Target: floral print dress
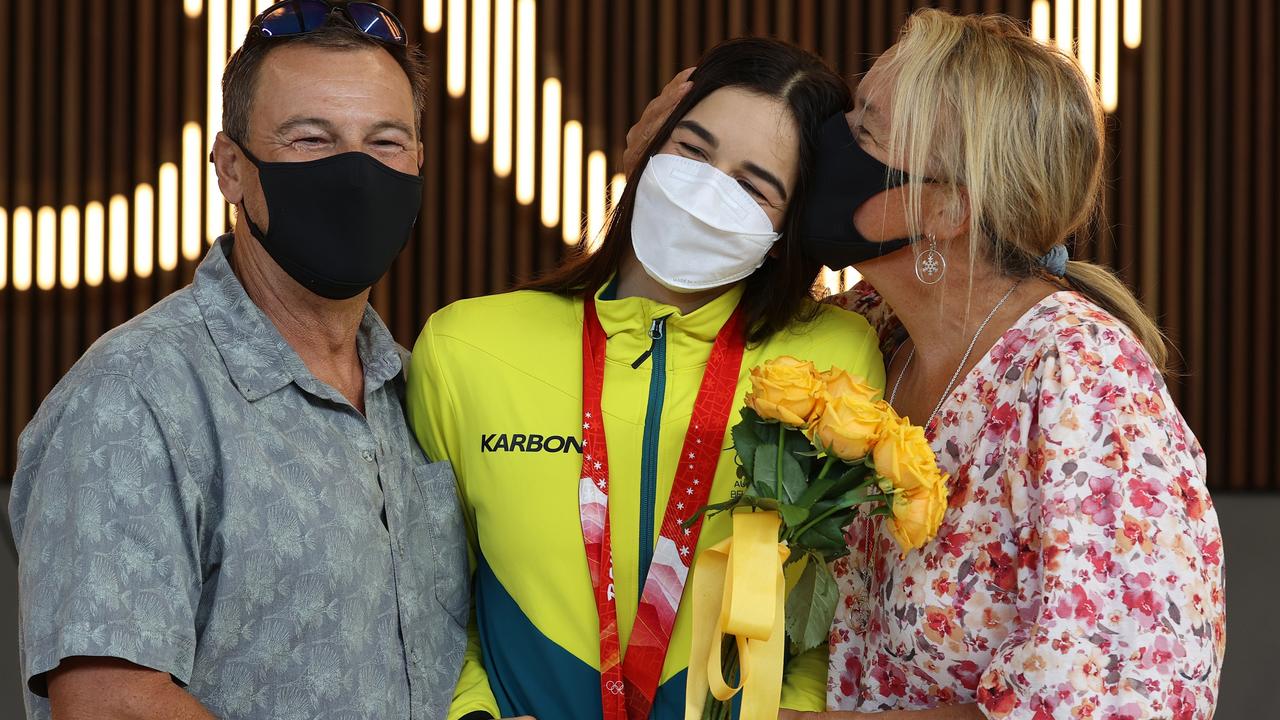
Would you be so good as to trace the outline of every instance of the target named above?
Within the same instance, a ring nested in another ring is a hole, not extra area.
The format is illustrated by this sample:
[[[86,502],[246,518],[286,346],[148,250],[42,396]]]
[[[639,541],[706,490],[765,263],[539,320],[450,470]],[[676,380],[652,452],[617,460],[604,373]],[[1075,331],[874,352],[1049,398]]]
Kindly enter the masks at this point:
[[[1205,483],[1205,457],[1142,347],[1124,325],[1075,292],[1051,294],[1028,311],[960,383],[926,431],[943,471],[951,474],[949,505],[937,538],[904,558],[883,525],[861,517],[846,532],[852,554],[834,565],[842,597],[831,635],[828,706],[836,710],[918,709],[976,702],[989,718],[1071,719],[1210,718],[1214,709],[1225,642],[1222,540]],[[888,357],[906,335],[875,291],[865,284],[832,302],[866,315],[879,332]]]

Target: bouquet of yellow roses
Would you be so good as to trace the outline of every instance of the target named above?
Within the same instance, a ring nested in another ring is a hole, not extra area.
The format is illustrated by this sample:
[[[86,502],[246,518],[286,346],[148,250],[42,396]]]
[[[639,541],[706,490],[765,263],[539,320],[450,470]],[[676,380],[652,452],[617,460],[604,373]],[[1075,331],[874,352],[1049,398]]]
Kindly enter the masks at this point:
[[[732,697],[742,691],[741,719],[776,718],[784,662],[825,642],[837,607],[838,593],[829,563],[850,553],[843,532],[859,511],[882,517],[904,553],[925,544],[936,533],[947,503],[947,476],[940,471],[922,428],[899,416],[866,381],[837,368],[820,373],[812,363],[783,356],[751,370],[751,386],[740,421],[732,430],[741,490],[732,500],[702,508],[698,514],[733,513],[733,536],[699,555],[693,582],[693,633],[685,718],[730,718]],[[730,686],[725,677],[739,676],[740,686]],[[732,636],[736,642],[724,646],[724,636]]]

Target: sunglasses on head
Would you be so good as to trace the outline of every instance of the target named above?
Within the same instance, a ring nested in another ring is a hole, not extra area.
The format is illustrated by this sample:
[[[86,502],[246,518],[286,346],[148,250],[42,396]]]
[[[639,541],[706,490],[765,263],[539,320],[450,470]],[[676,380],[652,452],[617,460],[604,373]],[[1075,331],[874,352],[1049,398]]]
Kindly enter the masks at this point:
[[[255,18],[250,28],[263,37],[273,38],[299,35],[315,31],[325,26],[332,14],[337,13],[344,16],[359,32],[382,42],[402,46],[407,45],[407,38],[403,25],[390,11],[372,2],[337,2],[329,0],[284,0],[266,9]]]

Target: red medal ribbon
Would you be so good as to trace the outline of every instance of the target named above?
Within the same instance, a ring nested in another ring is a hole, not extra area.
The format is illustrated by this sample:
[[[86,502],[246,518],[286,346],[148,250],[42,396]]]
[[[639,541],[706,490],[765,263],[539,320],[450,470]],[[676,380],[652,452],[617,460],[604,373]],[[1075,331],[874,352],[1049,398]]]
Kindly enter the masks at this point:
[[[583,462],[579,490],[579,508],[587,560],[600,622],[601,689],[604,720],[645,720],[652,707],[683,591],[702,526],[701,518],[687,530],[681,525],[708,501],[735,397],[745,345],[742,308],[736,309],[717,334],[699,390],[650,568],[642,593],[624,662],[621,654],[614,589],[608,504],[609,470],[602,406],[607,337],[596,312],[593,296],[587,295],[584,304],[583,361]]]

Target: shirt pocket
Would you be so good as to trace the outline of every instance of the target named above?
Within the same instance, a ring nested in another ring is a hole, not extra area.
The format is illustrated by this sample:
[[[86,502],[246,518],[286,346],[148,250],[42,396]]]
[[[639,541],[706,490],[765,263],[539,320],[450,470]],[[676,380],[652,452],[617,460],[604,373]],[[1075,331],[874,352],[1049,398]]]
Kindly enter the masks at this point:
[[[468,624],[470,594],[469,581],[470,571],[468,563],[465,527],[454,474],[450,463],[446,461],[419,466],[414,469],[413,476],[424,505],[420,520],[428,526],[425,535],[429,540],[430,548],[418,548],[416,554],[429,560],[432,567],[428,576],[432,578],[436,600],[461,627]]]

